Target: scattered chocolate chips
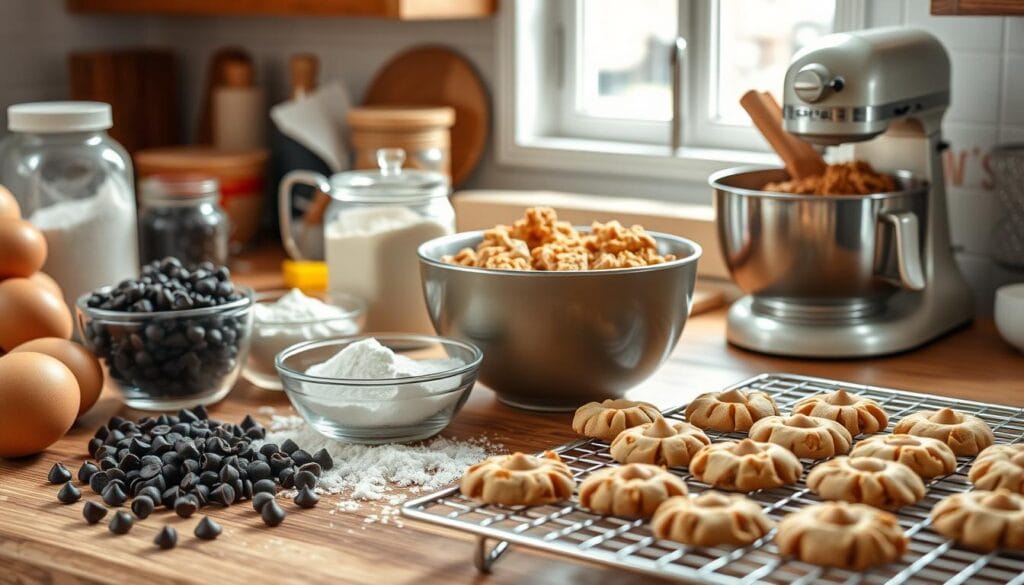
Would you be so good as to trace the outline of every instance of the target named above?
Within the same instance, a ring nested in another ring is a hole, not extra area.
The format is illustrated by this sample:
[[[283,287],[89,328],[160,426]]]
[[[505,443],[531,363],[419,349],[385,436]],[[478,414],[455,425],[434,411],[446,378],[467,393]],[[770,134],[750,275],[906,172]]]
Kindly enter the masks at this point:
[[[154,544],[164,550],[173,549],[177,543],[177,531],[172,526],[164,526],[158,533],[154,539]]]
[[[118,480],[113,480],[103,490],[101,496],[104,502],[109,506],[121,506],[127,501],[128,497],[127,493],[123,490],[122,483]]]
[[[199,502],[194,496],[186,495],[178,498],[174,503],[174,510],[177,515],[182,518],[189,518],[199,509]]]
[[[257,481],[253,484],[253,489],[254,493],[260,493],[262,492],[269,493],[273,495],[276,491],[276,484],[273,480],[268,478]]]
[[[94,464],[92,462],[86,461],[80,467],[77,473],[78,480],[82,483],[89,483],[93,475],[99,471],[99,468]]]
[[[294,474],[294,487],[299,490],[306,488],[315,488],[318,481],[317,476],[309,471],[301,470]]]
[[[264,505],[276,498],[272,492],[257,492],[252,499],[252,505],[255,511],[261,512]]]
[[[329,470],[333,468],[334,464],[333,459],[324,447],[312,455],[312,460],[321,466],[322,470]]]
[[[194,531],[194,535],[199,538],[205,540],[214,540],[221,534],[222,530],[221,526],[208,516],[204,516],[196,526]]]
[[[83,516],[88,524],[95,524],[101,520],[106,516],[108,509],[103,505],[93,501],[86,501],[83,507]]]
[[[132,501],[131,508],[136,517],[140,519],[144,519],[151,515],[155,508],[154,501],[147,495],[137,495]]]
[[[68,482],[72,479],[72,475],[69,470],[65,468],[62,464],[58,462],[51,467],[48,473],[47,479],[51,484],[58,485]]]
[[[112,533],[120,535],[127,534],[133,526],[134,522],[133,516],[129,512],[122,510],[118,510],[114,515],[109,523],[108,528]]]
[[[294,498],[295,504],[303,508],[313,508],[319,501],[319,496],[309,487],[304,487],[299,490]]]
[[[285,519],[287,515],[286,511],[273,499],[262,506],[260,513],[263,521],[268,527],[275,527],[281,524]]]
[[[79,489],[69,481],[62,486],[57,495],[57,500],[63,504],[70,504],[79,501],[82,495]]]

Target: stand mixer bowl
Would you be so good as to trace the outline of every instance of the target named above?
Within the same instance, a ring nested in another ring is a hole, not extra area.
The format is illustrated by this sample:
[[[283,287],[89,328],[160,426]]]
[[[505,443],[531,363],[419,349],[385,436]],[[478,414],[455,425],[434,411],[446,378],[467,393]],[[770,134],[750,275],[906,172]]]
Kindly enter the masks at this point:
[[[811,320],[835,318],[847,321],[883,311],[886,299],[899,290],[921,290],[924,286],[921,251],[927,227],[927,184],[905,172],[894,173],[900,192],[845,196],[797,195],[762,191],[764,184],[790,179],[784,169],[751,167],[724,170],[711,176],[709,182],[714,189],[719,238],[728,267],[736,284],[753,298],[753,310],[786,319]]]

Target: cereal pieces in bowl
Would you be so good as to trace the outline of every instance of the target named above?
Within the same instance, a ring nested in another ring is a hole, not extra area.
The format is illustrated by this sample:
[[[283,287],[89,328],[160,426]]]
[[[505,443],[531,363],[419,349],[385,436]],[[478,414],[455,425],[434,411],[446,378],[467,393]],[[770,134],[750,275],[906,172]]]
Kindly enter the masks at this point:
[[[372,444],[415,441],[431,437],[445,428],[465,402],[475,382],[483,354],[478,348],[468,343],[443,337],[408,334],[383,334],[375,337],[344,337],[300,343],[281,352],[276,359],[276,367],[289,400],[308,424],[325,436],[349,442]]]
[[[174,257],[144,265],[141,277],[83,295],[77,300],[77,317],[85,346],[105,363],[125,402],[129,407],[146,410],[169,410],[216,402],[226,396],[236,381],[248,353],[252,321],[253,291],[233,285],[228,269],[208,263],[185,267]]]

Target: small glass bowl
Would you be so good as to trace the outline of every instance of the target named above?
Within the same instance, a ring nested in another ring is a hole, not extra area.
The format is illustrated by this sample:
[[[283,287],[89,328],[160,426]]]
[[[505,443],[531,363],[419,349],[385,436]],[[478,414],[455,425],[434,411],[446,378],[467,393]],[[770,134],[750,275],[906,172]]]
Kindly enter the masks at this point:
[[[480,349],[468,343],[444,337],[408,334],[380,334],[373,337],[396,353],[412,359],[457,359],[464,364],[437,373],[420,376],[391,379],[339,379],[314,376],[305,373],[311,366],[325,362],[346,347],[371,336],[358,336],[301,343],[286,350],[277,356],[276,366],[291,403],[308,424],[327,437],[348,442],[368,444],[400,443],[426,439],[442,431],[465,403],[475,383],[483,355]]]
[[[310,320],[271,322],[254,319],[250,352],[242,371],[242,376],[256,387],[267,390],[282,390],[283,386],[275,368],[275,360],[278,354],[287,348],[302,342],[356,335],[361,332],[365,322],[366,303],[358,297],[342,293],[324,293],[309,295],[345,311],[333,318]],[[291,289],[280,289],[256,293],[255,300],[256,304],[276,302]]]
[[[78,298],[76,314],[84,345],[103,362],[127,405],[134,409],[164,411],[214,403],[222,399],[229,393],[237,379],[249,350],[252,319],[253,292],[250,288],[238,287],[244,296],[239,300],[212,307],[175,311],[127,312],[106,310],[88,307],[89,292]]]

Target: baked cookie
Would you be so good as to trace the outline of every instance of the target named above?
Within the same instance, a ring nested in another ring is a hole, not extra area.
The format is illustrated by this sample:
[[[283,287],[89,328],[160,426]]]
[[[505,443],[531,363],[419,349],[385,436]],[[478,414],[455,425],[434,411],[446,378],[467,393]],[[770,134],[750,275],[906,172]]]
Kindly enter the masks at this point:
[[[571,471],[561,460],[557,453],[548,450],[540,457],[522,454],[493,456],[468,468],[463,477],[460,486],[462,494],[471,499],[490,504],[513,505],[538,505],[562,501],[571,497],[576,483]]]
[[[664,502],[656,511],[651,521],[651,528],[656,537],[694,546],[746,546],[767,534],[774,526],[774,522],[769,519],[759,505],[745,496],[737,494],[724,494],[712,491],[707,491],[694,498],[684,496],[674,497]]]
[[[924,497],[926,490],[922,479],[907,466],[897,462],[865,457],[856,458],[838,457],[815,466],[809,473],[805,481],[809,488],[824,499],[866,504],[877,507],[894,509],[917,502]]]
[[[818,417],[811,417],[799,414],[788,416],[770,416],[757,421],[750,429],[748,435],[752,440],[771,442],[787,448],[800,458],[819,459],[847,453],[851,448],[852,437],[844,426],[835,421]]]
[[[728,391],[706,393],[699,396],[688,405],[685,411],[686,418],[691,423],[703,429],[724,432],[746,432],[754,422],[765,417],[779,414],[778,407],[770,395],[760,391],[744,391],[733,389]]]
[[[728,441],[709,445],[700,450],[691,460],[689,470],[697,480],[725,490],[747,492],[777,487],[797,482],[802,472],[802,467],[796,456],[785,448],[775,444],[745,439],[741,441]]]
[[[1018,494],[1024,494],[1024,444],[994,445],[983,450],[977,457],[972,465],[968,477],[977,489],[988,490],[1005,489]]]
[[[835,420],[841,424],[854,436],[861,434],[871,434],[885,429],[888,423],[888,416],[878,403],[873,400],[840,389],[834,392],[812,396],[799,401],[793,406],[793,414],[801,414]]]
[[[1024,496],[1004,490],[993,491],[977,490],[949,496],[940,501],[931,511],[932,526],[935,531],[944,536],[955,540],[964,546],[981,552],[989,552],[1000,549],[1024,550]]]
[[[619,434],[611,443],[610,454],[618,463],[644,463],[674,467],[684,467],[688,465],[693,455],[699,450],[710,443],[710,439],[697,427],[688,423],[677,421],[669,421],[660,417],[656,421],[627,429]]]
[[[956,469],[956,458],[950,447],[940,440],[927,437],[920,437],[904,434],[892,434],[890,435],[879,435],[863,439],[855,445],[849,455],[852,458],[869,457],[902,463],[924,479],[947,475]]]
[[[634,518],[650,518],[662,503],[671,497],[687,495],[687,489],[684,481],[675,475],[658,466],[640,463],[631,463],[626,465],[602,469],[591,474],[580,484],[579,495],[579,502],[581,506],[600,514]]]
[[[994,435],[990,427],[978,417],[946,408],[937,410],[916,412],[902,419],[895,427],[893,432],[934,438],[945,442],[957,456],[975,455],[994,443]]]
[[[899,525],[896,516],[863,504],[853,504],[842,502],[825,502],[806,507],[783,518],[775,537],[775,543],[781,555],[794,556],[800,560],[811,564],[859,571],[900,559],[908,547],[909,540]]]
[[[577,409],[572,422],[572,428],[578,434],[607,441],[611,441],[625,429],[652,422],[661,417],[660,411],[652,404],[621,399],[607,399],[600,403],[592,402],[586,404]]]

